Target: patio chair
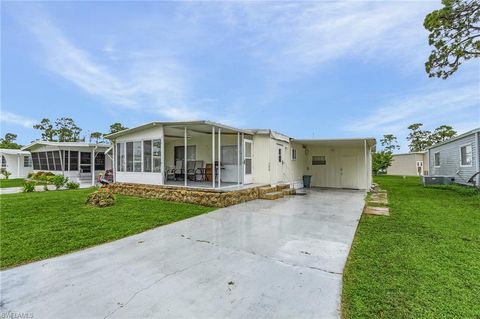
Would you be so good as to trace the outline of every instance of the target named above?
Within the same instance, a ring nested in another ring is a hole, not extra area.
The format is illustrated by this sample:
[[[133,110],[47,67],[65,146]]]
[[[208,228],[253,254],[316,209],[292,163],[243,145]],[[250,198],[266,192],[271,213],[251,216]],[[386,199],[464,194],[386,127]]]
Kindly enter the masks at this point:
[[[167,169],[165,173],[166,175],[166,180],[178,180],[176,179],[180,176],[183,176],[183,161],[181,160],[177,160],[174,168]]]
[[[189,180],[194,181],[198,181],[199,176],[201,181],[203,176],[203,170],[202,172],[203,166],[203,161],[198,160],[200,161],[189,161],[187,164],[187,176]]]

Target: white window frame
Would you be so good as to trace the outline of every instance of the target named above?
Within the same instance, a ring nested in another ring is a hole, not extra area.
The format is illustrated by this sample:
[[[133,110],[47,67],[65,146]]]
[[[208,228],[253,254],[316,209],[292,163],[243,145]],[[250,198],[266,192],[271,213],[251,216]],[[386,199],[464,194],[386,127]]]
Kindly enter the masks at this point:
[[[473,148],[471,143],[467,143],[467,144],[460,145],[459,149],[460,167],[472,167],[473,165]],[[462,148],[465,147],[465,148],[467,147],[470,146],[470,164],[462,164]]]
[[[154,166],[153,145],[153,141],[158,140],[162,141],[161,137],[152,138],[136,139],[132,139],[124,140],[116,142],[116,144],[123,144],[123,148],[125,154],[123,162],[124,167],[124,171],[117,170],[117,172],[131,174],[145,173],[147,174],[152,173],[157,174],[161,174],[161,170],[157,172],[153,170]],[[140,161],[134,161],[133,159],[132,166],[132,171],[126,171],[127,166],[126,145],[127,142],[133,142],[131,143],[140,142],[141,144],[141,171],[135,171],[134,169],[135,163],[137,163]],[[151,164],[152,172],[144,172],[144,141],[150,141],[152,149],[151,160]],[[163,162],[163,154],[161,154],[161,162]]]
[[[292,146],[291,151],[291,159],[292,161],[296,161],[297,159],[297,152],[296,148],[293,148]]]
[[[441,163],[440,152],[438,151],[439,152],[434,152],[433,163],[434,167],[438,168],[441,167]],[[438,154],[438,159],[439,165],[436,165],[436,154]]]
[[[33,169],[33,161],[31,156],[27,155],[23,157],[23,162],[24,168],[28,168],[32,167]],[[27,165],[25,165],[25,162],[27,162]]]

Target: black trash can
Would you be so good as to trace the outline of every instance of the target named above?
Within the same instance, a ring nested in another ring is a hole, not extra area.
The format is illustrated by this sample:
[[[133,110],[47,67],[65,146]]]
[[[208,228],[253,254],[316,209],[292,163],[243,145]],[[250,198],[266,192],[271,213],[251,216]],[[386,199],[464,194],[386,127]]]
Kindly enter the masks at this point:
[[[312,175],[303,175],[303,183],[305,188],[310,188],[311,180]]]

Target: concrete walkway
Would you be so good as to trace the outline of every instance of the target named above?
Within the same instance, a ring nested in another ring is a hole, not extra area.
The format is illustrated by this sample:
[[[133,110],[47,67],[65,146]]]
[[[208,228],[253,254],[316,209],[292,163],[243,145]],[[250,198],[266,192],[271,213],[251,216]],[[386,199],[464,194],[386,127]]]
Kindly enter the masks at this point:
[[[364,193],[359,191],[333,190],[311,190],[304,196],[292,196],[274,201],[258,200],[231,207],[155,229],[144,233],[75,253],[11,269],[1,272],[1,312],[30,313],[36,318],[219,318],[227,317],[242,318],[339,318],[342,272],[363,206]]]

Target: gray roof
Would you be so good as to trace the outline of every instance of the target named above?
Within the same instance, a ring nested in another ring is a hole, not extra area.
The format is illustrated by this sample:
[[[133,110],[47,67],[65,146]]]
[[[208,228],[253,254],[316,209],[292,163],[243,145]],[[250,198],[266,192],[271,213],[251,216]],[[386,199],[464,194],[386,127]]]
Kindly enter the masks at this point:
[[[0,153],[2,154],[15,155],[30,155],[30,152],[19,149],[0,149]]]
[[[428,150],[435,147],[449,143],[461,138],[474,134],[479,133],[480,131],[480,127],[479,127],[466,132],[457,136],[451,138],[445,141],[441,142],[440,142],[429,147],[425,150]]]

